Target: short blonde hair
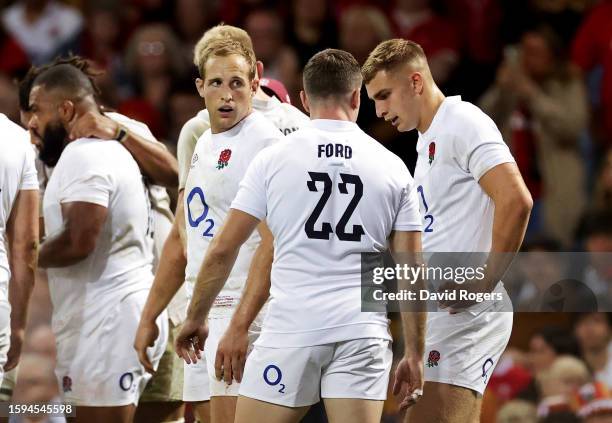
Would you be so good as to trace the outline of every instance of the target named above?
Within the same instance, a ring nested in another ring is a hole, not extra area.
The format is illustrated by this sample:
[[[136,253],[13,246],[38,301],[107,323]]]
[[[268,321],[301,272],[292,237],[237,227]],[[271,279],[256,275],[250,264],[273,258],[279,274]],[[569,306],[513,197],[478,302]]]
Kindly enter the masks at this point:
[[[425,54],[421,46],[413,41],[401,39],[392,39],[380,43],[369,55],[362,68],[363,81],[367,84],[375,77],[378,72],[391,70],[404,64],[420,61],[427,63]]]
[[[232,55],[238,55],[246,59],[249,68],[249,72],[248,76],[251,81],[255,78],[256,70],[256,59],[252,48],[249,48],[243,44],[233,39],[227,38],[221,38],[219,39],[215,39],[208,43],[206,45],[201,53],[199,69],[202,78],[205,78],[205,66],[207,61],[212,57],[226,57]]]
[[[245,30],[231,25],[219,24],[206,31],[194,48],[194,63],[203,77],[203,69],[205,61],[202,60],[204,52],[206,49],[207,45],[214,41],[219,40],[227,39],[235,41],[245,46],[245,48],[253,51],[253,46],[251,38]]]

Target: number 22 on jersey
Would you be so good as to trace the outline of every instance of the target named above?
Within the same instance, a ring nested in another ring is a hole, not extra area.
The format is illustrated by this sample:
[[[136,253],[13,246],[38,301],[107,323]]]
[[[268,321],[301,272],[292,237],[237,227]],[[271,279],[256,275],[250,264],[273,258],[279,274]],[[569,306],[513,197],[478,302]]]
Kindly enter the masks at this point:
[[[213,219],[207,218],[209,207],[206,202],[205,197],[203,190],[199,187],[194,187],[188,195],[187,200],[187,212],[188,222],[191,227],[196,228],[200,225],[203,221],[206,225],[202,236],[211,237],[213,236],[212,230],[214,226],[214,222]],[[194,219],[192,211],[191,205],[193,201],[199,201],[203,208],[201,215]]]
[[[311,178],[307,182],[308,190],[312,192],[318,192],[316,182],[323,182],[323,193],[311,214],[305,224],[305,231],[308,238],[329,240],[331,235],[334,231],[331,222],[323,222],[320,230],[315,230],[315,224],[333,193],[333,183],[329,174],[322,172],[308,172]],[[354,185],[354,195],[343,214],[336,225],[335,232],[338,238],[342,241],[361,241],[361,237],[365,233],[361,225],[353,225],[352,232],[346,233],[346,226],[351,216],[355,210],[363,194],[363,184],[359,176],[350,174],[339,173],[342,182],[338,183],[338,189],[341,194],[348,194],[347,185]]]

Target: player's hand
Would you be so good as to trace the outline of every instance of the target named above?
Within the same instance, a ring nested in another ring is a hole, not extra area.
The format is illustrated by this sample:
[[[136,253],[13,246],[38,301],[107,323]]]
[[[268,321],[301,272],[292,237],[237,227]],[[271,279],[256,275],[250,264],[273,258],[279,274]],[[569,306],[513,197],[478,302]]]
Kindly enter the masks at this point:
[[[90,111],[77,118],[70,126],[69,136],[72,140],[80,138],[97,138],[105,140],[111,140],[115,138],[119,128],[119,124],[113,120],[102,114],[93,112]]]
[[[197,363],[198,360],[201,359],[201,353],[204,348],[204,344],[208,334],[208,328],[206,324],[201,324],[195,321],[187,319],[184,322],[178,335],[175,340],[175,350],[178,356],[184,359],[187,364]]]
[[[406,409],[413,405],[419,400],[423,393],[424,377],[424,369],[422,356],[404,356],[397,366],[395,373],[395,378],[393,386],[393,395],[402,395],[400,406],[400,410]]]
[[[22,329],[20,330],[11,330],[10,342],[10,346],[9,350],[7,354],[7,360],[4,366],[4,371],[7,372],[11,370],[17,366],[21,353],[24,337],[24,330]]]
[[[233,379],[240,383],[242,378],[244,367],[246,360],[248,345],[248,330],[241,330],[234,327],[230,325],[221,339],[217,347],[217,351],[215,361],[215,375],[218,380],[224,379],[227,384],[231,385]]]
[[[137,353],[139,361],[144,367],[146,371],[152,374],[155,372],[154,368],[147,353],[147,347],[153,347],[155,342],[159,335],[159,329],[155,321],[150,321],[145,319],[141,319],[136,334],[135,340],[133,346]]]

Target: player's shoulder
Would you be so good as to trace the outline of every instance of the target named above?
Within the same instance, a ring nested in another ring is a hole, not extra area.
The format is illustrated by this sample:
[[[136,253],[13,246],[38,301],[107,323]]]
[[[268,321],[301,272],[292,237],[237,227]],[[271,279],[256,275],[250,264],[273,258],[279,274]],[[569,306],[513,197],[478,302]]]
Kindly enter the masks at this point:
[[[108,165],[111,157],[113,162],[109,166],[117,165],[117,161],[122,159],[126,154],[131,157],[127,151],[118,141],[110,140],[102,140],[95,138],[81,138],[68,143],[61,155],[58,165],[62,164],[65,166],[69,164],[78,168],[82,168],[96,164],[99,165]]]
[[[210,126],[210,118],[209,113],[207,109],[203,109],[194,116],[184,123],[181,130],[181,134],[198,135],[194,137],[199,139],[199,136],[205,132]]]
[[[22,156],[29,154],[32,149],[31,143],[29,141],[29,136],[28,131],[12,121],[3,114],[0,113],[0,132],[2,135],[0,138],[0,147],[2,150],[1,156],[17,155]]]
[[[470,102],[464,101],[459,98],[451,103],[444,117],[443,126],[446,133],[452,134],[456,151],[470,150],[483,143],[495,143],[504,144],[501,133],[492,119],[478,107]]]
[[[477,106],[467,101],[462,100],[460,96],[456,96],[447,98],[449,102],[447,115],[445,117],[444,125],[452,128],[455,133],[462,134],[469,134],[479,130],[487,130],[496,129],[496,125],[488,115]]]
[[[305,124],[310,122],[310,118],[304,113],[299,109],[291,104],[287,103],[279,103],[278,107],[284,114],[293,120],[297,122]]]
[[[264,141],[266,143],[271,140],[278,140],[284,137],[283,135],[275,124],[262,113],[255,110],[245,119],[245,123],[241,131],[242,136],[248,137],[252,140],[260,142]]]

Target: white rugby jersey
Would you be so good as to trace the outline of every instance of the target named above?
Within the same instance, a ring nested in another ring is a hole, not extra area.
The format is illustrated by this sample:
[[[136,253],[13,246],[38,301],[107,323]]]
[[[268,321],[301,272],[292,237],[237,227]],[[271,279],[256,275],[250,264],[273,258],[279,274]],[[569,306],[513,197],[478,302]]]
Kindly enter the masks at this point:
[[[515,161],[494,122],[483,112],[471,103],[462,101],[460,95],[446,98],[440,106],[428,130],[419,134],[417,145],[418,155],[414,178],[420,202],[420,210],[423,217],[423,251],[428,252],[489,252],[491,247],[494,210],[494,203],[477,182],[485,173],[497,165]]]
[[[29,140],[28,132],[8,119],[5,115],[0,114],[0,171],[0,300],[8,300],[7,292],[8,282],[10,278],[10,270],[7,249],[6,229],[14,202],[20,190],[34,190],[38,189],[37,175],[35,165],[35,155]]]
[[[76,264],[61,268],[48,268],[48,274],[51,298],[54,310],[53,319],[54,330],[58,330],[72,320],[77,320],[83,308],[102,303],[115,304],[126,296],[136,291],[148,289],[152,282],[153,221],[151,207],[138,165],[128,151],[116,141],[104,141],[82,138],[69,143],[64,150],[48,183],[43,202],[44,216],[47,233],[51,235],[63,227],[61,204],[76,201],[98,204],[108,209],[108,215],[93,251],[87,258]]]
[[[187,249],[186,281],[188,282],[188,289],[192,290],[208,247],[213,237],[221,228],[238,189],[239,183],[252,159],[263,149],[279,141],[283,136],[275,126],[259,112],[254,111],[228,131],[213,135],[209,128],[197,142],[186,183],[184,196]],[[252,257],[260,241],[259,233],[254,233],[242,247],[232,271],[225,286],[219,294],[209,315],[212,318],[231,315],[240,298],[247,276]]]
[[[210,119],[208,111],[205,109],[200,111],[193,117],[185,123],[181,129],[177,143],[177,155],[179,170],[179,190],[184,189],[189,171],[194,150],[198,140],[206,130],[210,129]]]
[[[210,120],[208,112],[205,108],[199,112],[184,125],[181,131],[177,145],[177,153],[179,165],[179,189],[183,189],[190,167],[194,149],[198,139],[210,126]],[[252,99],[252,105],[253,109],[260,112],[267,118],[285,135],[290,133],[309,123],[309,118],[297,108],[289,104],[280,102],[276,97],[270,97],[269,101],[256,98]]]
[[[361,253],[386,251],[391,231],[421,231],[421,218],[418,211],[418,202],[410,173],[403,162],[351,122],[320,119],[289,135],[283,142],[264,151],[253,160],[231,207],[248,213],[261,220],[265,219],[274,236],[275,244],[271,281],[271,297],[261,334],[256,344],[270,347],[293,347],[323,344],[358,338],[389,338],[386,313],[361,313]]]

